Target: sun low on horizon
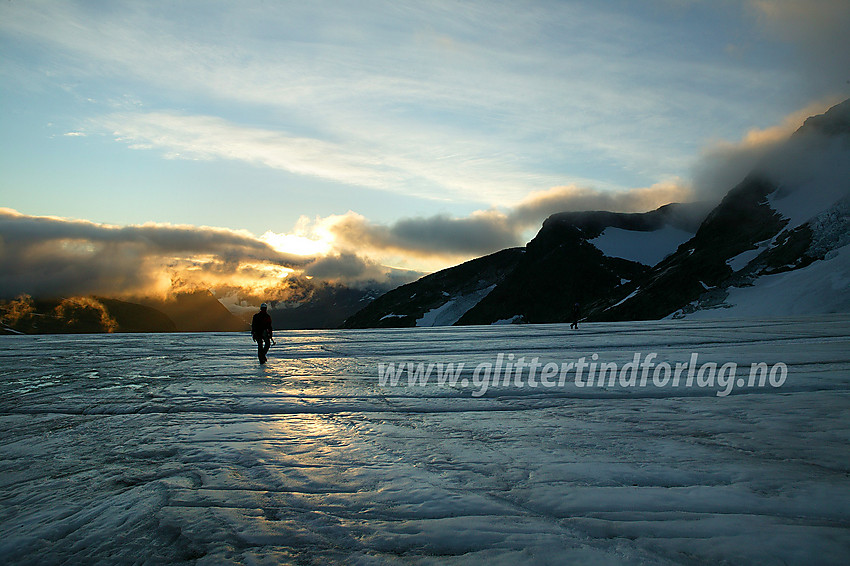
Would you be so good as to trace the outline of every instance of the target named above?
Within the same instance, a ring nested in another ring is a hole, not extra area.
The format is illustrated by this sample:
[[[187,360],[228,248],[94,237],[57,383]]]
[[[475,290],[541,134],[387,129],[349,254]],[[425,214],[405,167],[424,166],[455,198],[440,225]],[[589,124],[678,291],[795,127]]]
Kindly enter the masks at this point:
[[[850,5],[833,0],[647,1],[426,2],[68,2],[11,0],[0,5],[0,113],[0,263],[0,297],[86,295],[131,296],[192,284],[256,302],[264,296],[287,297],[291,288],[323,283],[386,289],[472,258],[526,243],[549,215],[562,211],[600,210],[644,212],[672,202],[717,201],[765,146],[786,138],[807,118],[848,97],[850,90]]]

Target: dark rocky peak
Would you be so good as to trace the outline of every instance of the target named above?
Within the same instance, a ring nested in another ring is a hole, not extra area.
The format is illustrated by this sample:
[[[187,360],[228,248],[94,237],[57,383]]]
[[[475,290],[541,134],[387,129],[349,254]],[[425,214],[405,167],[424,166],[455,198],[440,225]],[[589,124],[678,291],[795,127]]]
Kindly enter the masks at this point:
[[[800,128],[793,135],[798,136],[811,133],[817,133],[829,136],[850,135],[850,99],[848,99],[832,107],[823,114],[808,118]]]

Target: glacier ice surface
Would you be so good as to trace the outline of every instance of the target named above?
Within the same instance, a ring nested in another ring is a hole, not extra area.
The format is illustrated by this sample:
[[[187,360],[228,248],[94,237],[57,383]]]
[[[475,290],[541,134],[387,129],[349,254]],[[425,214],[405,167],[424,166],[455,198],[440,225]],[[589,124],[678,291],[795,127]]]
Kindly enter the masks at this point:
[[[282,332],[266,366],[258,366],[250,337],[234,334],[0,336],[0,500],[0,555],[5,563],[272,563],[702,564],[706,563],[847,564],[850,544],[850,314],[782,319],[584,324],[578,333],[563,325],[517,325],[486,327]],[[552,389],[499,385],[476,399],[471,385],[379,386],[378,363],[464,362],[466,379],[478,364],[491,362],[500,354],[559,363],[597,354],[599,360],[626,364],[635,353],[658,353],[657,361],[681,362],[696,352],[702,361],[787,364],[788,376],[782,387],[739,387],[725,398],[708,389],[578,387],[571,381]]]

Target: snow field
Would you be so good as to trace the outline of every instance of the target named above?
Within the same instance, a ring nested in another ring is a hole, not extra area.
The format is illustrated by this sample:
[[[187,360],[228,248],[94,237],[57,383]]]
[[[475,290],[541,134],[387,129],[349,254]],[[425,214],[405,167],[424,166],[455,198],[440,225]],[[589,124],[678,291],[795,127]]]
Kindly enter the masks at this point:
[[[8,336],[0,340],[0,499],[0,556],[9,564],[80,562],[192,563],[515,564],[700,564],[715,562],[763,564],[845,564],[850,549],[850,315],[792,319],[585,324],[579,332],[557,325],[285,333],[271,351],[268,365],[258,366],[250,336],[226,334],[53,336]],[[499,386],[474,399],[471,387],[377,386],[378,362],[462,361],[470,367],[506,352],[558,362],[598,353],[600,360],[626,362],[637,352],[657,352],[660,359],[686,361],[693,351],[703,360],[786,363],[790,373],[782,388],[737,388],[726,398],[706,389],[576,388],[535,389]]]
[[[652,266],[658,263],[668,255],[672,254],[681,245],[693,237],[693,233],[670,226],[665,226],[660,229],[652,231],[637,231],[611,227],[606,228],[598,237],[587,241],[602,251],[606,256],[622,258]]]
[[[831,252],[826,259],[815,261],[808,268],[761,276],[750,286],[740,287],[730,287],[724,305],[716,308],[698,310],[683,316],[693,319],[769,317],[771,313],[780,312],[792,315],[806,315],[850,312],[850,247],[846,246]],[[742,256],[751,252],[743,252]]]

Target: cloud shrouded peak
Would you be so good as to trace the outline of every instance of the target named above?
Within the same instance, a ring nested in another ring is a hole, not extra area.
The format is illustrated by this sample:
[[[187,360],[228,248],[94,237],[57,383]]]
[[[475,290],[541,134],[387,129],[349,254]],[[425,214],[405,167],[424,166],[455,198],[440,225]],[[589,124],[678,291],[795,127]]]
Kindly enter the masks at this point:
[[[846,129],[847,113],[850,103],[846,101],[838,105],[839,99],[832,98],[811,104],[799,111],[791,113],[779,125],[764,129],[752,129],[738,142],[718,142],[706,147],[694,167],[693,182],[695,193],[702,199],[716,201],[750,173],[757,173],[774,179],[777,183],[790,185],[801,184],[803,177],[817,175],[831,175],[833,170],[843,171],[850,157],[841,157],[848,145],[835,135],[847,136],[850,132]]]

